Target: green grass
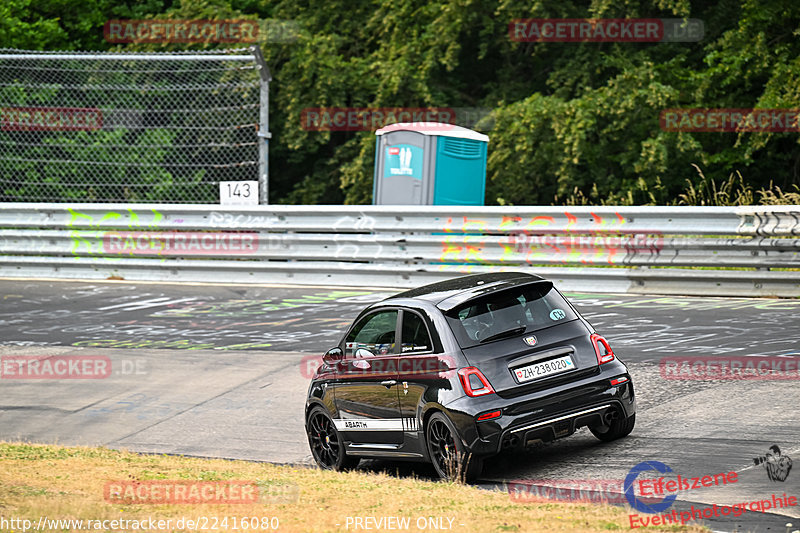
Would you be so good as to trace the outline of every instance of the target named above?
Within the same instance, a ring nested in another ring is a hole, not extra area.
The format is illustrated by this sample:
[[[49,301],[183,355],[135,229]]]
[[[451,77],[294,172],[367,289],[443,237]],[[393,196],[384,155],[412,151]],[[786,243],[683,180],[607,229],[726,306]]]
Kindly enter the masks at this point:
[[[410,531],[416,531],[416,518],[440,517],[453,519],[453,531],[555,531],[600,532],[628,528],[627,510],[619,507],[557,502],[543,503],[513,501],[506,492],[482,490],[468,485],[395,477],[382,473],[353,472],[339,473],[308,468],[247,462],[160,455],[142,455],[100,448],[69,447],[0,442],[0,506],[4,517],[24,518],[36,523],[43,516],[53,519],[113,520],[118,519],[190,519],[236,517],[278,517],[281,532],[344,531],[348,517],[402,517],[411,519]],[[282,498],[244,504],[159,504],[109,503],[104,498],[104,487],[109,482],[134,482],[148,480],[244,481],[254,483],[269,494],[282,494]],[[651,528],[647,531],[708,531],[698,527]]]

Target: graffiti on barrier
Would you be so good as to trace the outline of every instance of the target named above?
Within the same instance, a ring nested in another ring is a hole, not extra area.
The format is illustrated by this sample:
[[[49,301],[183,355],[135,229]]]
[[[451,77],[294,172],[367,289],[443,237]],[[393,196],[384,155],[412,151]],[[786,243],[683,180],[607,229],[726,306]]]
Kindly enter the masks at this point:
[[[86,231],[91,230],[97,231],[112,225],[117,226],[126,222],[129,229],[144,229],[148,230],[157,229],[165,217],[155,209],[145,212],[137,212],[132,209],[92,213],[82,212],[67,206],[66,210],[70,214],[66,225],[70,230],[70,237],[72,241],[72,248],[71,252],[73,256],[86,255],[95,256],[103,254],[103,239],[97,239],[98,234]]]
[[[337,259],[357,258],[363,244],[371,245],[375,250],[373,258],[379,258],[384,246],[379,241],[375,232],[376,218],[362,213],[356,217],[350,216],[341,216],[333,226],[336,249],[334,256]],[[342,264],[341,268],[350,268],[350,265]]]
[[[646,261],[643,257],[656,257],[663,249],[663,236],[657,232],[624,233],[615,230],[626,225],[626,219],[618,213],[604,217],[590,212],[590,229],[578,228],[578,218],[566,210],[561,216],[535,216],[531,217],[507,216],[492,220],[474,219],[466,217],[449,217],[443,227],[442,250],[438,261],[447,264],[469,263],[474,264],[579,264],[589,265],[602,264],[627,264]]]
[[[267,215],[236,214],[224,212],[220,212],[212,211],[209,217],[209,225],[214,228],[240,228],[257,229],[264,228],[281,223],[283,218],[279,216]]]
[[[800,235],[800,214],[796,211],[785,212],[777,211],[759,210],[753,207],[743,209],[753,210],[751,212],[739,212],[740,222],[736,233],[763,236],[774,236],[778,235],[795,236]]]

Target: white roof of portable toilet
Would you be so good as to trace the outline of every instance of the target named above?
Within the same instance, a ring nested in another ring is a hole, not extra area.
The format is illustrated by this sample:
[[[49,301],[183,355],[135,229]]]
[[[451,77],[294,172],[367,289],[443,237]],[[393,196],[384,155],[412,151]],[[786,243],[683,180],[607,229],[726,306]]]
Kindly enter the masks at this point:
[[[397,131],[412,131],[427,135],[471,139],[486,142],[490,141],[488,136],[460,126],[445,123],[427,122],[416,122],[412,123],[397,123],[389,125],[376,131],[377,136]]]

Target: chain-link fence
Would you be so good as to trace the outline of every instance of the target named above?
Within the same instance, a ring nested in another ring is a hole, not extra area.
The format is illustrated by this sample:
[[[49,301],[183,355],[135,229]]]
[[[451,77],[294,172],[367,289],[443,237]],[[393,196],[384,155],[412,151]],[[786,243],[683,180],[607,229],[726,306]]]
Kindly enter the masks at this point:
[[[40,52],[0,49],[0,201],[43,202],[110,202],[217,203],[220,181],[256,180],[265,175],[265,146],[259,153],[259,126],[266,133],[265,114],[260,112],[263,89],[263,60],[254,47],[208,52],[119,54]]]

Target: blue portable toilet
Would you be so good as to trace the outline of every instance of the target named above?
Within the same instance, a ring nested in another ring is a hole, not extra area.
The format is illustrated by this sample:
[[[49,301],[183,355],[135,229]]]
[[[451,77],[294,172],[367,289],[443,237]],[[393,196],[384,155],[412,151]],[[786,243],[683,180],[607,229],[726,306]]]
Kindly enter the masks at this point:
[[[450,124],[429,122],[392,124],[376,131],[376,155],[373,191],[373,205],[484,205],[487,158],[488,136],[463,127]]]

